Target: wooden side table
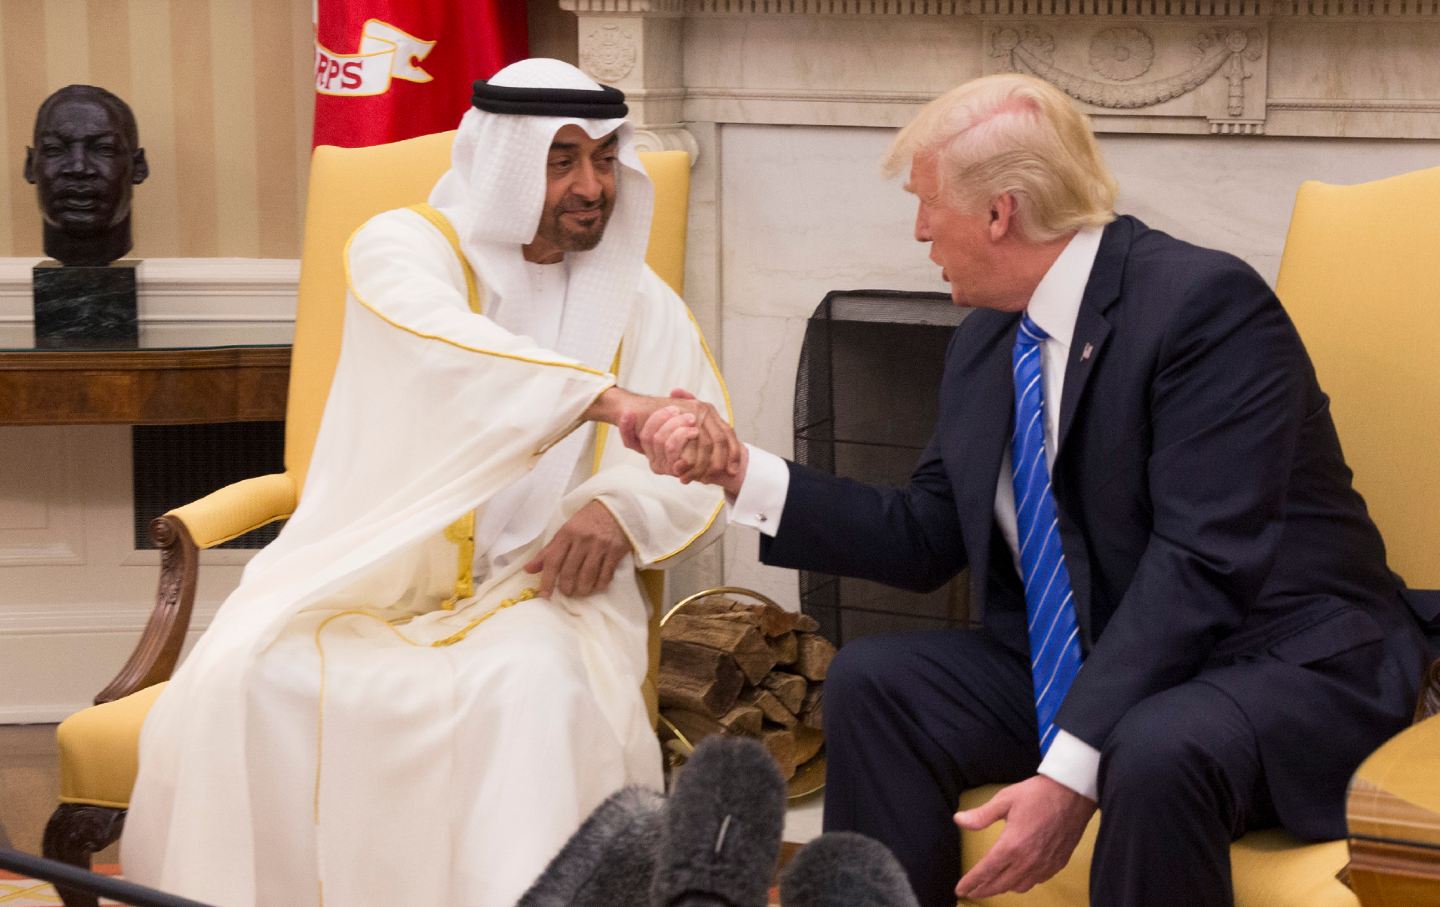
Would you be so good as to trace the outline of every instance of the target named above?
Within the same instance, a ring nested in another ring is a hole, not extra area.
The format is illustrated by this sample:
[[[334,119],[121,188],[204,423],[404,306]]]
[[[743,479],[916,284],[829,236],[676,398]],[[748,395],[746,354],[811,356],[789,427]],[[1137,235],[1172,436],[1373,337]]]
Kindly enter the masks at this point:
[[[48,425],[113,423],[151,425],[284,420],[291,350],[287,344],[146,348],[126,350],[48,350],[0,348],[0,425]]]
[[[1350,882],[1364,907],[1402,907],[1440,904],[1440,714],[1409,727],[1381,747],[1360,766],[1351,782],[1347,805],[1351,857]]]

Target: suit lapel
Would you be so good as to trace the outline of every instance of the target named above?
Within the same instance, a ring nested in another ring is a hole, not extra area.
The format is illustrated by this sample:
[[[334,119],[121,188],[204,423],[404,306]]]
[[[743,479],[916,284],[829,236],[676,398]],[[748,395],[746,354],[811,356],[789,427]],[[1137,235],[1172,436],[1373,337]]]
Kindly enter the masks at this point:
[[[1083,295],[1072,338],[1062,394],[1056,460],[1065,449],[1065,443],[1091,376],[1105,349],[1112,328],[1104,313],[1119,299],[1125,260],[1133,237],[1135,223],[1131,217],[1121,217],[1106,227]]]
[[[958,389],[962,395],[957,437],[963,445],[962,498],[972,522],[967,528],[976,527],[975,540],[988,540],[1001,460],[1012,430],[1014,390],[1010,369],[1010,353],[1019,321],[1018,315],[996,317],[994,326],[976,339],[974,360],[961,374],[962,385]]]
[[[952,474],[952,481],[957,481],[957,500],[969,560],[972,619],[983,619],[996,490],[1002,457],[1011,432],[1014,390],[1010,372],[1010,352],[1020,317],[978,310],[969,317],[987,321],[969,342],[957,369],[950,376],[954,415],[947,421],[947,436],[959,474]]]

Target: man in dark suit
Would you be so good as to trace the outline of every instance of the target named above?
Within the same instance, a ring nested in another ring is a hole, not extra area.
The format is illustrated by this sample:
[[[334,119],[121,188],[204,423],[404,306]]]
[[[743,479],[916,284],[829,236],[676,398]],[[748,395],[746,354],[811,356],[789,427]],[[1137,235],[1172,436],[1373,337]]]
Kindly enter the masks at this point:
[[[1103,815],[1092,870],[1092,903],[1110,905],[1223,905],[1232,902],[1227,845],[1248,828],[1279,823],[1305,839],[1342,837],[1344,785],[1362,758],[1406,723],[1425,661],[1425,643],[1346,467],[1325,398],[1295,328],[1263,280],[1235,257],[1189,245],[1113,212],[1114,186],[1085,119],[1048,83],[1008,73],[968,83],[931,103],[897,138],[888,163],[920,200],[915,232],[951,285],[954,302],[978,309],[956,331],[947,354],[936,431],[906,487],[888,490],[826,475],[751,449],[733,471],[715,470],[706,450],[694,450],[694,415],[657,416],[628,432],[658,470],[726,485],[735,521],[760,527],[765,563],[856,576],[911,589],[934,589],[968,566],[972,604],[983,616],[983,628],[858,639],[842,649],[826,684],[826,830],[860,830],[892,847],[926,907],[1033,887],[1063,867],[1097,805]],[[1007,820],[999,842],[961,881],[952,812],[963,788],[1010,781],[988,806],[954,816],[967,829]]]

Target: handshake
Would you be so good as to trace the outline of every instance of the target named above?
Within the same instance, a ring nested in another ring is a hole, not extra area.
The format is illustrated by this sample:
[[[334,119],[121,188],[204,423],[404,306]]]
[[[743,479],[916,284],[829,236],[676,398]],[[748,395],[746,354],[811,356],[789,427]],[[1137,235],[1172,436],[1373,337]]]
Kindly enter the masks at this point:
[[[616,425],[626,447],[644,454],[657,474],[676,476],[683,483],[699,482],[721,486],[732,499],[744,482],[749,453],[723,415],[710,405],[681,389],[672,390],[670,397],[650,397],[613,387],[603,392],[584,414],[584,418]]]

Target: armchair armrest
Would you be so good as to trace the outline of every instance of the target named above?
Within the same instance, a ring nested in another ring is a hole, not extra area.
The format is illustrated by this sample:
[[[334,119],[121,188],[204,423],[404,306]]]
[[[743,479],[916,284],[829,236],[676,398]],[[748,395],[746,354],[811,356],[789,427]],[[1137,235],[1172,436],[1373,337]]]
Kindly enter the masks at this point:
[[[161,573],[156,603],[142,635],[129,659],[112,681],[95,698],[97,704],[119,699],[152,685],[168,680],[177,664],[191,620],[198,569],[198,553],[293,513],[298,493],[289,473],[268,475],[239,481],[155,519],[151,525],[151,536],[161,551]]]
[[[1440,716],[1433,716],[1414,724],[1385,743],[1361,764],[1351,782],[1346,804],[1351,853],[1350,882],[1363,904],[1406,903],[1435,903],[1440,894],[1440,757]]]
[[[287,472],[251,478],[231,484],[193,502],[172,510],[166,515],[182,524],[198,549],[209,549],[276,520],[290,516],[297,503],[296,484]]]

